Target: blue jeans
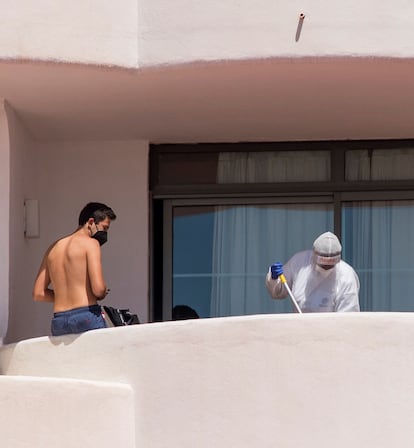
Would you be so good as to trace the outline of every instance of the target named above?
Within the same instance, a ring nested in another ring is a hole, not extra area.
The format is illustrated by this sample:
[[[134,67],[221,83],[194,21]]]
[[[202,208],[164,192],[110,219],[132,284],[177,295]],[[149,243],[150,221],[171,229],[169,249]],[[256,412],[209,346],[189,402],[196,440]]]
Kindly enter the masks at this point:
[[[98,305],[92,305],[69,310],[67,311],[54,313],[54,317],[51,323],[51,331],[53,336],[58,336],[66,334],[73,334],[80,333],[95,329],[106,328],[106,324],[102,315],[101,307]]]

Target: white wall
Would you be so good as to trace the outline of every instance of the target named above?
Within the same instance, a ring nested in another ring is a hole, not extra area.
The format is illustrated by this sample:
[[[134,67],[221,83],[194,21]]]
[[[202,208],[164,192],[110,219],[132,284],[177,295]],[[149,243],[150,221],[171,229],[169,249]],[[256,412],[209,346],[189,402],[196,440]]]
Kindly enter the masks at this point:
[[[299,0],[274,1],[270,0],[259,0],[254,3],[247,0],[208,1],[182,0],[124,0],[116,2],[109,0],[63,0],[19,1],[7,0],[2,2],[2,25],[0,29],[0,58],[53,60],[132,67],[196,61],[301,56],[367,56],[409,57],[414,55],[414,3],[406,0],[387,2],[350,0],[346,2],[337,0],[304,2]],[[300,13],[305,13],[300,39],[296,38]]]
[[[141,321],[146,322],[148,318],[148,143],[141,141],[95,141],[88,142],[37,143],[24,167],[17,168],[13,175],[20,179],[28,175],[36,186],[30,193],[31,198],[35,193],[40,205],[40,238],[24,241],[24,247],[19,248],[14,269],[16,292],[13,296],[13,313],[7,340],[12,341],[50,334],[51,304],[32,303],[31,290],[36,273],[42,257],[48,246],[57,239],[77,229],[79,212],[87,202],[94,201],[104,202],[114,209],[118,219],[111,226],[108,243],[102,248],[102,255],[105,279],[111,290],[104,303],[119,307],[128,307],[139,315]],[[12,198],[19,210],[22,193]],[[21,263],[24,267],[24,275],[19,275]],[[27,155],[22,153],[21,160]],[[21,222],[16,227],[21,228]]]
[[[0,29],[0,58],[52,60],[111,65],[117,65],[129,67],[137,65],[137,0],[124,0],[115,2],[111,0],[74,1],[68,0],[41,0],[34,2],[30,0],[24,0],[17,2],[10,0],[4,0],[2,4],[2,25]]]
[[[253,3],[248,0],[209,1],[179,0],[172,2],[165,0],[141,0],[139,7],[140,65],[152,65],[163,63],[177,63],[201,60],[249,59],[254,58],[320,56],[377,56],[408,57],[414,54],[414,30],[412,26],[414,18],[414,3],[404,0],[397,0],[391,3],[368,0],[364,1],[316,0],[304,2],[299,0],[274,1],[270,0],[260,0]],[[299,39],[296,39],[300,13],[305,14]]]
[[[72,448],[80,446],[89,447],[112,448],[116,446],[124,448],[134,448],[134,407],[132,388],[123,384],[83,381],[67,379],[54,379],[48,378],[0,376],[0,395],[1,399],[0,420],[1,443],[4,448]]]
[[[314,448],[370,448],[411,447],[414,443],[414,427],[412,423],[414,396],[414,313],[311,313],[305,314],[265,315],[169,322],[105,329],[57,338],[39,338],[0,348],[0,373],[4,375],[24,375],[79,379],[131,384],[134,392],[135,408],[136,447],[167,448],[234,448]],[[27,396],[28,401],[38,395],[35,387]]]

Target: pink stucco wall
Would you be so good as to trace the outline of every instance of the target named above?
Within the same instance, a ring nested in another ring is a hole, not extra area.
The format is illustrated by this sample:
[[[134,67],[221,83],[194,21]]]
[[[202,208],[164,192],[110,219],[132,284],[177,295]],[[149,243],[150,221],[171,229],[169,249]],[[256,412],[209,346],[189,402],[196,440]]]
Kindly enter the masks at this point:
[[[12,229],[10,242],[11,246],[12,282],[9,295],[10,307],[7,341],[12,341],[49,334],[52,305],[32,302],[31,292],[35,276],[44,252],[53,241],[75,230],[80,209],[89,201],[101,201],[110,204],[117,213],[117,219],[111,228],[108,244],[103,248],[102,254],[105,278],[112,292],[104,302],[117,307],[128,307],[139,315],[142,322],[148,321],[148,213],[147,176],[148,144],[141,141],[106,141],[38,143],[25,137],[26,146],[21,143],[24,133],[16,120],[11,125],[16,136],[11,145],[13,158],[16,162],[13,166]],[[28,197],[39,199],[40,214],[40,238],[26,239],[23,232],[23,200]]]

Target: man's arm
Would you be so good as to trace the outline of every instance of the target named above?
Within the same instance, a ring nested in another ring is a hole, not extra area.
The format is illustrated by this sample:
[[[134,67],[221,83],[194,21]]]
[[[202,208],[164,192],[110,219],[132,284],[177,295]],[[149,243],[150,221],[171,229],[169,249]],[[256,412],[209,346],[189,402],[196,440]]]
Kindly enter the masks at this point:
[[[91,239],[90,244],[88,244],[86,255],[87,255],[87,267],[89,278],[90,283],[93,295],[99,300],[104,299],[107,294],[109,290],[107,289],[103,274],[101,259],[101,250],[99,244],[95,239]]]
[[[34,301],[41,302],[54,302],[54,291],[49,288],[50,282],[50,277],[47,265],[47,252],[43,259],[40,267],[34,285],[32,295]]]

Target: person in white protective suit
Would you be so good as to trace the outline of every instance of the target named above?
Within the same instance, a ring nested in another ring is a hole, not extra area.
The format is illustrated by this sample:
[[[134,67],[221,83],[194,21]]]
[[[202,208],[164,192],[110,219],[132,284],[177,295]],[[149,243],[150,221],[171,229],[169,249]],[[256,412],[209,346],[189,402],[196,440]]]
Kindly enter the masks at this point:
[[[283,273],[299,307],[302,312],[339,312],[360,311],[358,292],[360,286],[358,276],[352,267],[341,259],[342,248],[337,236],[330,232],[325,232],[314,241],[313,250],[302,251],[294,255],[284,266],[279,262],[272,264],[269,268],[266,278],[266,287],[271,297],[275,299],[283,299],[288,297],[287,291],[280,278]]]

